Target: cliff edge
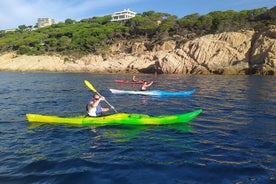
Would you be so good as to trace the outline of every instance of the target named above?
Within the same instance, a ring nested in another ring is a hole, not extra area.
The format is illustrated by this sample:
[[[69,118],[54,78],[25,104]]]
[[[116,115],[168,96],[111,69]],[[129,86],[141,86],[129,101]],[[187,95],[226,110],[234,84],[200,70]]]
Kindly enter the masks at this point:
[[[73,59],[67,56],[35,56],[17,55],[14,53],[5,53],[0,56],[0,71],[9,71],[32,72],[42,71],[53,72],[80,72],[103,73],[152,73],[157,72],[161,74],[227,74],[231,75],[242,74],[276,75],[276,26],[272,26],[257,32],[249,30],[237,32],[228,32],[217,34],[213,34],[204,36],[182,43],[172,40],[168,40],[157,44],[153,44],[148,41],[141,41],[137,42],[127,41],[123,41],[111,46],[109,55],[87,55],[79,59]]]

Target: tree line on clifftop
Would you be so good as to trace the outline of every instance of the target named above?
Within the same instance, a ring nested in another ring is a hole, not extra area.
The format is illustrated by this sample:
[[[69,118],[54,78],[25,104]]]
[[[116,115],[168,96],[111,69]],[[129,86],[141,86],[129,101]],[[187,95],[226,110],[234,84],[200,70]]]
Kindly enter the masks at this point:
[[[11,32],[0,31],[0,53],[14,51],[18,54],[36,55],[49,54],[55,54],[70,55],[76,57],[80,57],[88,53],[97,54],[105,54],[109,53],[109,46],[121,40],[131,40],[136,41],[147,40],[153,42],[158,42],[170,39],[171,40],[184,41],[208,34],[213,34],[222,32],[237,31],[248,29],[258,30],[271,25],[276,25],[276,6],[270,9],[266,8],[262,8],[250,10],[245,10],[238,12],[232,10],[224,11],[217,11],[211,12],[205,15],[200,15],[196,13],[179,18],[174,15],[152,11],[145,12],[141,14],[137,14],[134,18],[125,21],[111,22],[111,15],[100,17],[96,17],[88,18],[77,21],[71,19],[67,19],[63,22],[52,25],[44,28],[32,29],[32,26],[20,25],[16,31]]]

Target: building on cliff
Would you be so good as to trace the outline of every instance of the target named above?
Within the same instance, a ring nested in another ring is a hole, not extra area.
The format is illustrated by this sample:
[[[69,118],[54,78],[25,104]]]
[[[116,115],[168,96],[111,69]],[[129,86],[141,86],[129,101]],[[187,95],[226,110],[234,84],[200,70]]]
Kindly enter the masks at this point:
[[[116,12],[112,14],[112,18],[111,21],[118,21],[130,19],[134,17],[135,17],[136,13],[132,11],[129,9],[125,9],[122,11]]]
[[[48,18],[38,18],[37,20],[37,24],[36,24],[38,28],[39,28],[52,25],[52,24],[56,24],[55,23],[54,19]]]

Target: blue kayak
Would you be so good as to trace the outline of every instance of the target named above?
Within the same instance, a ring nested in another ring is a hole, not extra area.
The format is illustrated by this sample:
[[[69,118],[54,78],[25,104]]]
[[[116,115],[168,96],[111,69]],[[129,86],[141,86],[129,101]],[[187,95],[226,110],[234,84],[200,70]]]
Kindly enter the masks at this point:
[[[195,89],[194,89],[187,91],[182,91],[174,92],[168,91],[154,90],[140,91],[128,90],[124,90],[110,89],[111,93],[116,94],[134,94],[143,95],[160,96],[188,96],[194,93],[195,91]]]

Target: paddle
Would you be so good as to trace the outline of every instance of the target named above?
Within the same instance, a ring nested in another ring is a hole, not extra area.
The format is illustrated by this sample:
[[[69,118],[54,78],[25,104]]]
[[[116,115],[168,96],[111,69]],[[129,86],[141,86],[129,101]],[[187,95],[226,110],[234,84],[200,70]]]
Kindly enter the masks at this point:
[[[102,96],[95,88],[89,81],[85,80],[84,81],[84,82],[88,88],[89,88],[94,92],[101,96]],[[105,99],[104,99],[107,104],[117,113],[118,113],[116,109]]]

